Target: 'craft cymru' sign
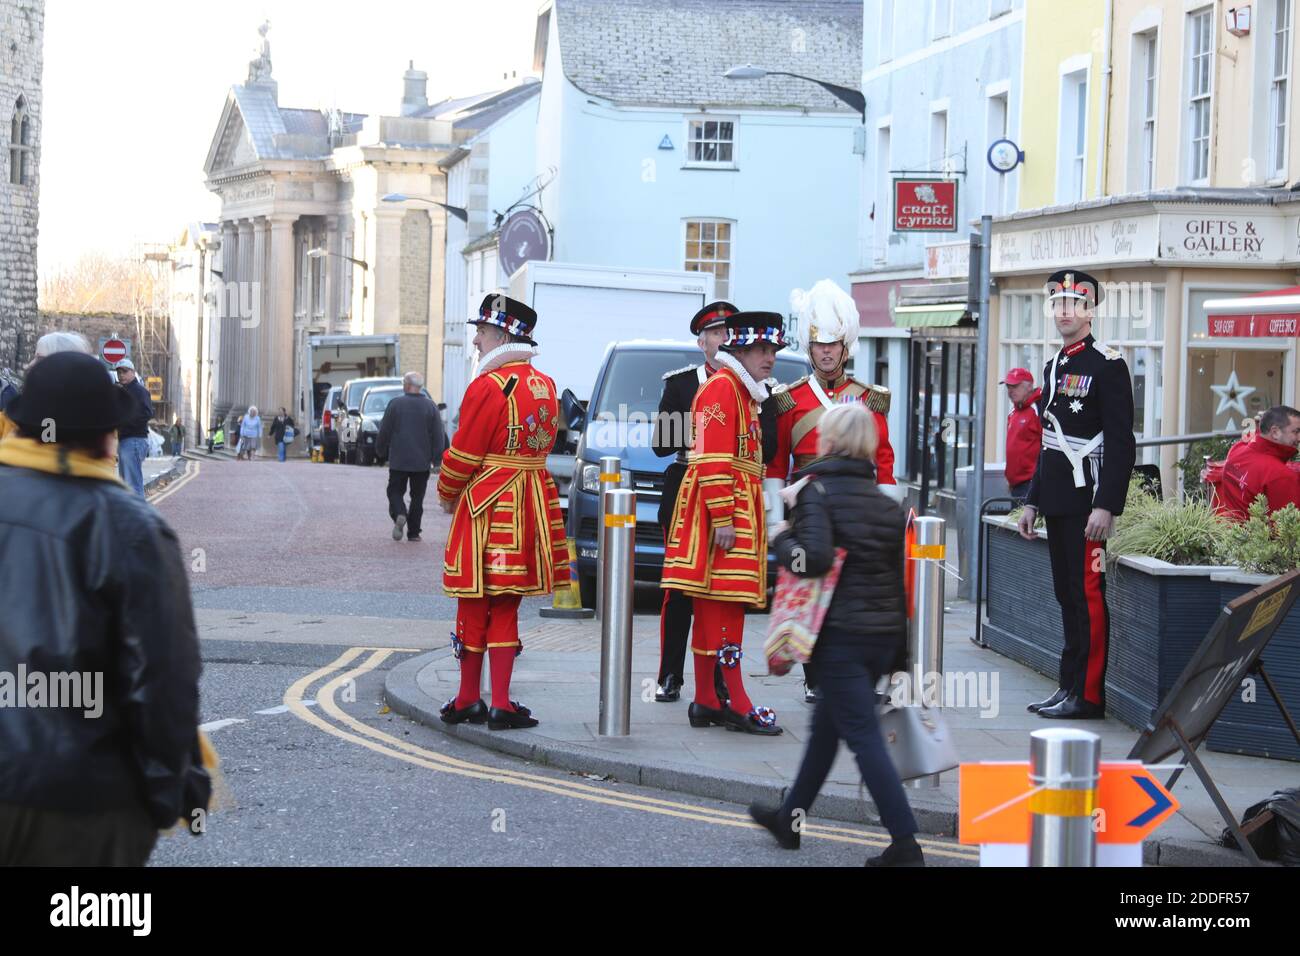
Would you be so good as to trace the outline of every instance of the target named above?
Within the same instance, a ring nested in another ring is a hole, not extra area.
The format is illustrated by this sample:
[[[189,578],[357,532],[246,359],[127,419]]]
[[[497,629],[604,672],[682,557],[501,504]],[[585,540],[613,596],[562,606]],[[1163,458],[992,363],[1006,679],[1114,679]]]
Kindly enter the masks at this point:
[[[943,179],[894,179],[894,214],[893,229],[897,232],[957,232],[957,182]]]

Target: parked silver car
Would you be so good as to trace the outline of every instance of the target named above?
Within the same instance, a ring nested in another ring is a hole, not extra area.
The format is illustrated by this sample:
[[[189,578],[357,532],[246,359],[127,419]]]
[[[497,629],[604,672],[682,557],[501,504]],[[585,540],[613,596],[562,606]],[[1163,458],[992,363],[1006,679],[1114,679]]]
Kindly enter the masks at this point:
[[[402,381],[401,377],[370,377],[352,379],[345,382],[337,400],[335,425],[339,433],[339,453],[344,463],[354,464],[358,463],[359,442],[361,421],[360,405],[366,391],[377,386],[401,386]]]

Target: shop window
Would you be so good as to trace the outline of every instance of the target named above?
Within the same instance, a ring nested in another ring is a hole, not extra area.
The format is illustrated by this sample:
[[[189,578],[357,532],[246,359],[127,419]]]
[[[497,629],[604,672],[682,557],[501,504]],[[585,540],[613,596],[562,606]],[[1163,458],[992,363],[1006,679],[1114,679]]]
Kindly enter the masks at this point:
[[[1200,290],[1189,293],[1188,344],[1184,390],[1186,413],[1185,431],[1192,433],[1240,429],[1244,421],[1275,405],[1284,403],[1287,395],[1285,370],[1295,347],[1295,339],[1255,339],[1209,338],[1204,304],[1207,300],[1242,294],[1242,289],[1228,290]]]

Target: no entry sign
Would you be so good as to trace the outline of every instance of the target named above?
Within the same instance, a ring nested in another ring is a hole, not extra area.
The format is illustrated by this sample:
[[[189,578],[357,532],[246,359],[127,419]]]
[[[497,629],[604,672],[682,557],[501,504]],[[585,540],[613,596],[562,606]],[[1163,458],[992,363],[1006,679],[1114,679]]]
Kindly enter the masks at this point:
[[[102,356],[104,360],[111,365],[114,365],[127,357],[127,347],[123,341],[115,338],[109,338],[104,343],[102,347]]]

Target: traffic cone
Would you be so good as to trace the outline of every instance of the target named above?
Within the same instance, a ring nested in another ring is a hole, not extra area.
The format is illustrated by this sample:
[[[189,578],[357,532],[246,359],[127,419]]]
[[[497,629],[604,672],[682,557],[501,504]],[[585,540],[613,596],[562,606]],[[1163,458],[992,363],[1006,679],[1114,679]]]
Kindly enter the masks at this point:
[[[544,608],[539,611],[541,617],[551,618],[586,619],[594,617],[595,611],[582,606],[577,574],[575,544],[573,539],[567,539],[570,571],[570,578],[568,584],[555,587],[553,595],[553,604],[551,608]]]

